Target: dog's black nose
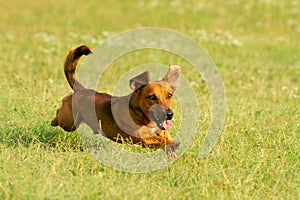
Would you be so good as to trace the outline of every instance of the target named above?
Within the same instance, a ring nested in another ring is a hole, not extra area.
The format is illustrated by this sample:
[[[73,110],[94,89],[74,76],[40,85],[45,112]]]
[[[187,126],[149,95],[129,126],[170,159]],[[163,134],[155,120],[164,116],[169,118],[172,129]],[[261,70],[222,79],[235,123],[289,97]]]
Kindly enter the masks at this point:
[[[168,109],[166,112],[167,120],[171,120],[173,116],[173,114],[172,110]]]

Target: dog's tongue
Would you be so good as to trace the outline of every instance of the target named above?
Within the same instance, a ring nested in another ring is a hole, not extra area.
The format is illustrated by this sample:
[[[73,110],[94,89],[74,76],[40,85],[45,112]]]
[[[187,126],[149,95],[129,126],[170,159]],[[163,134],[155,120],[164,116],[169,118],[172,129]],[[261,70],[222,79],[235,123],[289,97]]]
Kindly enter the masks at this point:
[[[172,128],[172,124],[169,120],[165,120],[164,122],[163,120],[163,126],[165,130],[168,130]]]

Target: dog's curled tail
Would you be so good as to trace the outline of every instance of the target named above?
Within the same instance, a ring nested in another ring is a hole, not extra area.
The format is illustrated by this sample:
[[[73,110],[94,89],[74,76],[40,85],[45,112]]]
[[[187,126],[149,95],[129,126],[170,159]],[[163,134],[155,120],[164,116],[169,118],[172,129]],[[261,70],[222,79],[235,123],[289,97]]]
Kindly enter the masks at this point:
[[[87,55],[92,53],[91,49],[86,45],[83,45],[71,50],[70,51],[65,59],[64,68],[64,72],[67,80],[70,86],[74,91],[79,90],[84,88],[75,78],[75,74],[76,66],[78,61],[82,55]]]

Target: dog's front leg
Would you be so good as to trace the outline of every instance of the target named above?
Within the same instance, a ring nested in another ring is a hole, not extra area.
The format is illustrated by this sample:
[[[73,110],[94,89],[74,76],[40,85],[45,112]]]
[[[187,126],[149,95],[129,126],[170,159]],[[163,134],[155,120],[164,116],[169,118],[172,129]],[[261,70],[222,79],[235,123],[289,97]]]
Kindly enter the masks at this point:
[[[172,138],[167,130],[162,130],[158,132],[156,132],[157,135],[161,137],[167,139],[165,140],[170,140],[171,142]]]
[[[144,145],[148,147],[154,147],[163,149],[166,153],[169,158],[177,158],[176,154],[173,152],[179,147],[180,143],[179,141],[171,140],[167,139],[166,137],[156,136],[150,136],[152,137],[144,138],[143,141]]]
[[[168,157],[177,158],[177,155],[173,152],[179,147],[180,143],[181,142],[174,140],[172,140],[172,138],[168,131],[167,130],[163,130],[159,132],[158,131],[157,135],[163,138],[167,141],[169,141],[164,143],[166,144],[162,147],[165,151],[168,156]]]

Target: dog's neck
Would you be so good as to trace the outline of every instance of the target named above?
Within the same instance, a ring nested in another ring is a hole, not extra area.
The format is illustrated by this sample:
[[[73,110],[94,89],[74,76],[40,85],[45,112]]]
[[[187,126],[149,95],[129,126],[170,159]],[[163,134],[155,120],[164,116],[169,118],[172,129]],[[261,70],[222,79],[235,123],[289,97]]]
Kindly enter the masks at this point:
[[[140,138],[143,137],[148,137],[152,136],[159,130],[155,123],[149,119],[149,117],[145,116],[145,118],[142,118],[144,115],[140,109],[135,110],[136,108],[130,106],[138,106],[138,103],[137,105],[132,103],[133,99],[131,99],[136,97],[134,95],[133,98],[131,93],[130,95],[116,98],[112,101],[111,107],[113,116],[115,121],[117,125],[121,130],[129,135]],[[150,121],[149,122],[145,120],[147,119]],[[118,114],[122,112],[122,115]]]

